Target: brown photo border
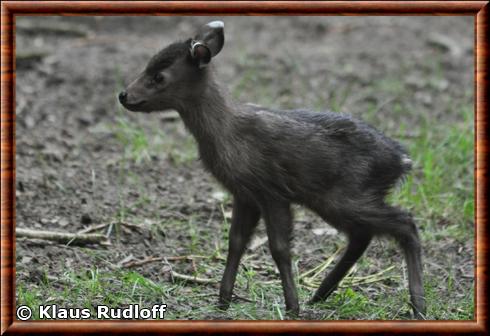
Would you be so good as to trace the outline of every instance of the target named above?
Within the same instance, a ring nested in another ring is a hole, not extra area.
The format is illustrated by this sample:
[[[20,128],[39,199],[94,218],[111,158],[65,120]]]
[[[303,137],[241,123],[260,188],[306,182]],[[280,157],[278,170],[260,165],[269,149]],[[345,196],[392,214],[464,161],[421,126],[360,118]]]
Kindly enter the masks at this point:
[[[1,334],[80,334],[85,333],[116,334],[141,333],[146,334],[200,332],[209,334],[243,332],[262,334],[267,333],[313,333],[328,332],[359,333],[363,332],[376,333],[442,333],[487,334],[489,330],[487,316],[488,250],[487,207],[486,203],[488,146],[487,139],[487,114],[489,50],[487,41],[489,37],[489,1],[250,1],[171,1],[167,2],[145,1],[3,1],[1,7],[1,233]],[[20,321],[15,319],[15,113],[15,15],[270,15],[470,15],[475,17],[475,52],[474,56],[475,74],[475,196],[476,218],[475,241],[476,252],[475,271],[476,286],[475,297],[476,319],[468,321],[186,321]]]

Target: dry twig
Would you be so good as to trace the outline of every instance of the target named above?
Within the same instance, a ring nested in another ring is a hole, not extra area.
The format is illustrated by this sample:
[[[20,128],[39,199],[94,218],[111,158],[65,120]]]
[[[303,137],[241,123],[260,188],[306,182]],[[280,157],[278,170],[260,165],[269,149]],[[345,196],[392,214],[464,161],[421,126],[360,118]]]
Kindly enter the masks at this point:
[[[108,244],[107,238],[101,234],[93,234],[67,233],[51,231],[37,230],[26,229],[20,228],[16,228],[16,237],[22,237],[36,239],[42,239],[50,241],[54,241],[59,243],[71,245],[99,244]]]
[[[136,267],[139,266],[154,262],[163,261],[167,260],[168,261],[177,261],[184,260],[193,262],[196,259],[204,259],[213,258],[214,256],[192,255],[188,255],[186,256],[179,256],[163,257],[159,257],[151,256],[141,260],[137,260],[125,262],[122,263],[122,266],[126,268]]]
[[[213,284],[218,282],[218,281],[214,279],[202,278],[195,276],[190,276],[178,273],[172,270],[171,271],[172,277],[176,279],[184,280],[190,282],[198,283],[203,284]]]

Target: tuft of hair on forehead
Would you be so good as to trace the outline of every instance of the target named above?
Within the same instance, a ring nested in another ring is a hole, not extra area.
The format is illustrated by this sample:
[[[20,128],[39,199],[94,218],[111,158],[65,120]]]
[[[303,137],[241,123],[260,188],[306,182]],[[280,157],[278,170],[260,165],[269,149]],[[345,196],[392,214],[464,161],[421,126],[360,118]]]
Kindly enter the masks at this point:
[[[191,38],[183,42],[176,42],[169,45],[160,51],[155,55],[151,58],[145,70],[148,73],[154,73],[162,70],[172,65],[176,60],[184,55],[189,52]]]

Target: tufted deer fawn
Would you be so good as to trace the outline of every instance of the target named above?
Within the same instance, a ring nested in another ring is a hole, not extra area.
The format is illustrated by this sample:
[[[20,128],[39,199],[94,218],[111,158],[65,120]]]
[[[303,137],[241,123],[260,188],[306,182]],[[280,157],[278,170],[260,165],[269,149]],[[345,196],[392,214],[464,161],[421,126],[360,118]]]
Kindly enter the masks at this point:
[[[228,256],[219,294],[219,306],[225,310],[229,305],[241,257],[261,216],[265,222],[272,256],[279,270],[288,314],[299,315],[299,304],[292,272],[290,245],[293,229],[291,203],[301,204],[312,210],[337,229],[347,235],[349,243],[345,252],[333,270],[326,276],[309,303],[314,303],[326,299],[366,249],[375,235],[386,235],[395,238],[403,250],[407,266],[412,308],[416,318],[424,318],[425,304],[422,276],[421,248],[415,223],[410,213],[387,204],[385,198],[390,189],[411,169],[411,160],[402,146],[365,123],[345,115],[328,112],[319,113],[306,110],[279,110],[250,105],[236,104],[223,93],[215,78],[212,59],[220,52],[224,44],[224,24],[220,21],[214,21],[200,28],[194,38],[171,44],[153,56],[142,73],[119,96],[120,102],[130,111],[148,112],[167,109],[177,109],[186,127],[196,139],[203,164],[233,196],[233,211],[230,231]]]

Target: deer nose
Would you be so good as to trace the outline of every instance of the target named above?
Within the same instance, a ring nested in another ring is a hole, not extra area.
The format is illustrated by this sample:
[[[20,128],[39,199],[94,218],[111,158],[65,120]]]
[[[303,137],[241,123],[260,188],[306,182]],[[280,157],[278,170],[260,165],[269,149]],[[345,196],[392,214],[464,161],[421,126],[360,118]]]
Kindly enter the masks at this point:
[[[127,98],[127,93],[126,91],[122,91],[122,93],[121,91],[118,97],[120,102],[121,103],[125,103]]]

